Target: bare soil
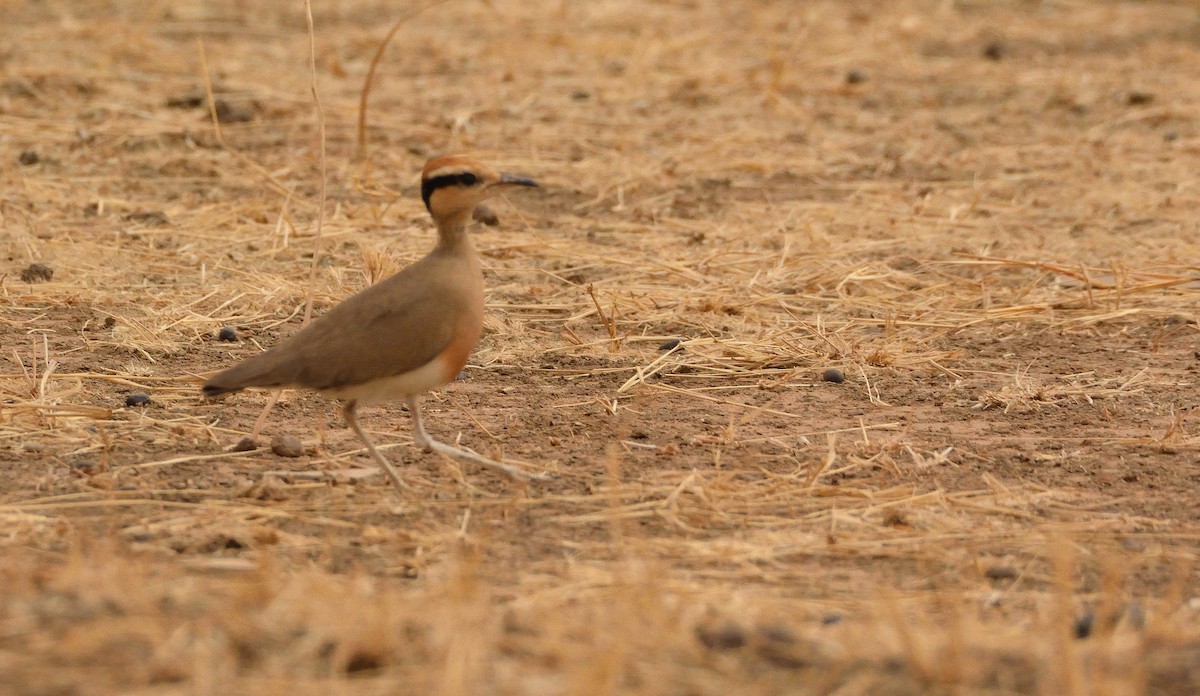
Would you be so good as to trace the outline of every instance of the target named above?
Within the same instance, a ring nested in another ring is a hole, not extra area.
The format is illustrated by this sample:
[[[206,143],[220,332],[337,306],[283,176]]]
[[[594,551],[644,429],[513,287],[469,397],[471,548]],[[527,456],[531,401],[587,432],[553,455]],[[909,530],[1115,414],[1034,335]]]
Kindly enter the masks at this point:
[[[1200,11],[1188,2],[515,2],[443,2],[403,21],[379,62],[360,151],[357,124],[365,74],[388,29],[408,8],[352,0],[313,7],[318,114],[312,98],[306,13],[300,3],[115,1],[104,3],[9,3],[0,49],[0,692],[17,695],[170,694],[1200,694],[1200,394],[1200,187]],[[437,436],[557,479],[528,485],[415,450],[401,405],[363,409],[363,421],[415,490],[393,491],[327,399],[285,391],[267,416],[257,450],[235,451],[270,399],[254,392],[211,404],[198,397],[202,377],[299,329],[310,295],[315,314],[430,249],[434,235],[414,182],[427,157],[461,150],[544,183],[494,203],[499,224],[471,231],[485,263],[489,305],[485,336],[460,380],[425,398],[427,426]],[[276,456],[268,443],[281,434],[301,439],[302,457]]]

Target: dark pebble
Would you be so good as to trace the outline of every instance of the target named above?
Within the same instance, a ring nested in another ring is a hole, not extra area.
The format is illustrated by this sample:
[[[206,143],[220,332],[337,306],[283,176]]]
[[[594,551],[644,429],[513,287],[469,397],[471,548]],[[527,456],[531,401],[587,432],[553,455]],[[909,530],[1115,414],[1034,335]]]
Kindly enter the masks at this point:
[[[824,625],[834,625],[842,622],[843,618],[840,614],[835,613],[831,613],[824,616],[821,622]]]
[[[488,226],[494,227],[499,225],[500,220],[497,214],[488,206],[481,204],[474,209],[472,216],[474,220]]]
[[[1002,59],[1008,51],[1006,47],[1001,41],[994,41],[988,43],[984,48],[982,53],[984,57],[990,60],[998,61]]]
[[[671,350],[678,347],[682,344],[683,340],[678,338],[674,338],[666,341],[661,344],[658,349],[661,351]]]
[[[859,84],[865,82],[867,78],[865,73],[861,70],[857,69],[852,69],[846,73],[845,80],[846,84]]]
[[[138,393],[129,394],[125,399],[125,405],[128,407],[142,407],[147,406],[151,403],[151,399],[147,394],[138,392]]]
[[[1152,93],[1135,91],[1128,94],[1127,99],[1127,103],[1132,106],[1146,105],[1154,101],[1155,97]]]
[[[218,121],[222,123],[235,123],[248,122],[254,119],[255,107],[254,103],[236,102],[217,97],[214,102],[214,108]]]
[[[456,381],[464,381],[468,379],[468,376],[465,370],[458,372],[455,378]]]
[[[1074,634],[1077,639],[1086,639],[1091,635],[1094,624],[1094,615],[1090,610],[1086,610],[1076,618],[1073,628]]]
[[[47,282],[52,279],[54,272],[52,268],[41,263],[34,263],[21,271],[19,276],[22,281],[28,283]]]
[[[294,436],[290,435],[278,435],[271,440],[271,451],[279,457],[296,458],[302,456],[304,452],[303,446],[300,440]]]
[[[822,375],[822,380],[827,382],[840,383],[844,382],[845,377],[841,370],[834,368],[829,368],[824,371]]]
[[[75,470],[85,475],[92,475],[99,472],[100,468],[98,463],[92,460],[82,460],[72,464]]]
[[[35,150],[23,150],[18,157],[18,164],[25,166],[30,166],[40,162],[40,156]]]
[[[131,222],[139,223],[151,226],[160,226],[168,224],[169,220],[165,213],[161,211],[136,211],[125,216],[125,219]]]
[[[258,448],[258,444],[254,438],[248,436],[242,438],[238,443],[233,446],[232,451],[239,452],[253,451]]]
[[[991,566],[985,570],[984,576],[992,580],[1009,580],[1016,579],[1019,574],[1016,568],[1009,566]]]
[[[238,338],[236,330],[233,327],[225,326],[219,330],[217,337],[219,341],[228,342],[236,342]]]
[[[716,625],[697,627],[696,632],[697,637],[702,644],[710,650],[721,651],[736,649],[745,646],[747,637],[743,629],[732,622],[724,622]]]
[[[580,89],[572,91],[570,96],[573,100],[580,101],[589,99],[591,96],[590,92]]]

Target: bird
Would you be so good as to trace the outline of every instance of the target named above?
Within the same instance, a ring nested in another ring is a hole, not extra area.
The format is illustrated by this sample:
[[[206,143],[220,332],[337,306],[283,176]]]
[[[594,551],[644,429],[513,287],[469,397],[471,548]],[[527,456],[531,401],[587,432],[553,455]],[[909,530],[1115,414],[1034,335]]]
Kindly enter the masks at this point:
[[[365,445],[371,456],[400,490],[410,488],[358,423],[358,406],[404,399],[410,412],[414,444],[427,452],[436,452],[491,468],[519,480],[548,480],[550,476],[533,474],[432,438],[424,428],[419,401],[421,394],[453,381],[463,369],[483,330],[484,292],[482,265],[465,229],[479,203],[498,193],[516,187],[538,187],[537,181],[526,176],[497,171],[485,163],[465,155],[444,155],[428,160],[421,173],[421,197],[437,228],[437,244],[426,256],[339,303],[275,347],[255,355],[209,378],[202,386],[203,396],[211,398],[249,388],[305,388],[342,401],[343,419]]]

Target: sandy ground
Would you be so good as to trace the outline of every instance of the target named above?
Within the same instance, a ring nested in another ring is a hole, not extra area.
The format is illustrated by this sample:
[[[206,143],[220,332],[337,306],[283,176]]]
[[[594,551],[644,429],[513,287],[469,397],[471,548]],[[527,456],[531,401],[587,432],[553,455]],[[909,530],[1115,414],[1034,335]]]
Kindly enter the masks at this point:
[[[1198,421],[1200,259],[1200,12],[1187,2],[515,2],[444,2],[403,22],[379,63],[360,150],[357,129],[362,81],[387,29],[408,10],[379,2],[315,3],[316,80],[325,122],[326,207],[319,217],[322,139],[312,95],[306,18],[301,3],[115,1],[100,3],[7,2],[0,46],[0,608],[0,691],[16,695],[169,694],[1192,694],[1200,692],[1200,425]],[[499,224],[472,230],[487,271],[486,332],[462,379],[425,399],[431,432],[557,480],[528,486],[414,450],[401,405],[363,409],[364,422],[415,489],[393,491],[326,399],[285,391],[253,451],[235,451],[269,400],[260,392],[207,404],[197,394],[202,377],[299,329],[310,293],[316,313],[430,249],[434,234],[414,184],[427,157],[461,150],[545,184],[494,202]],[[286,434],[301,440],[300,457],[276,456],[267,443]]]

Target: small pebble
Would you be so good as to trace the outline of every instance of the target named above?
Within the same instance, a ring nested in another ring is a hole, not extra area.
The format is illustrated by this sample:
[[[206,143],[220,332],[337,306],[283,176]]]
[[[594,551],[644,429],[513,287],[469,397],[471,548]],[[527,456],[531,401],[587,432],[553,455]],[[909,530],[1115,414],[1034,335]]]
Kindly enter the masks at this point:
[[[456,381],[464,381],[468,379],[468,376],[465,370],[458,372],[455,378]]]
[[[842,615],[836,613],[832,613],[824,616],[821,622],[824,625],[833,625],[841,623],[843,619]]]
[[[859,84],[865,82],[867,78],[865,73],[859,69],[851,69],[846,73],[845,80],[846,84]]]
[[[744,647],[747,641],[747,636],[742,628],[731,622],[725,622],[712,626],[699,626],[696,630],[697,637],[706,648],[717,651],[723,651]]]
[[[586,100],[590,98],[591,96],[590,92],[581,89],[577,89],[571,92],[571,99],[578,101]]]
[[[666,351],[671,350],[681,345],[683,339],[677,338],[673,338],[664,342],[657,348],[661,351]]]
[[[488,226],[494,227],[499,225],[500,220],[497,214],[489,207],[480,203],[474,210],[472,216],[474,220]]]
[[[1144,105],[1153,102],[1155,97],[1154,94],[1146,92],[1135,91],[1128,94],[1127,99],[1127,103],[1132,106]]]
[[[19,276],[22,281],[28,283],[47,282],[52,279],[54,272],[52,268],[41,263],[34,263],[21,271]]]
[[[985,46],[982,53],[984,57],[990,60],[997,61],[1001,60],[1007,52],[1006,46],[1001,41],[992,41]]]
[[[219,341],[228,342],[236,342],[238,338],[236,330],[233,327],[225,326],[219,330],[217,337]]]
[[[23,150],[18,157],[19,164],[26,166],[30,166],[36,164],[40,161],[40,156],[35,150]]]
[[[290,435],[276,435],[271,442],[271,451],[278,456],[282,457],[293,458],[302,456],[304,452],[303,446],[300,440],[294,436]]]
[[[822,375],[822,380],[827,382],[840,383],[844,382],[844,374],[839,370],[835,368],[829,368],[824,371]]]
[[[234,445],[231,451],[238,452],[254,451],[258,448],[258,444],[254,438],[248,436],[242,438],[238,443]]]
[[[143,407],[148,406],[151,402],[150,397],[144,393],[139,392],[137,393],[129,394],[125,399],[125,405],[128,407]]]
[[[131,222],[140,223],[149,226],[161,226],[169,223],[169,219],[164,212],[152,210],[150,211],[135,211],[125,216],[125,219]]]
[[[984,574],[986,578],[993,580],[1009,580],[1016,579],[1019,574],[1017,569],[1011,566],[991,566],[985,570]]]
[[[1077,639],[1086,639],[1091,635],[1094,623],[1094,615],[1090,610],[1086,610],[1076,618],[1074,625],[1074,634]]]

